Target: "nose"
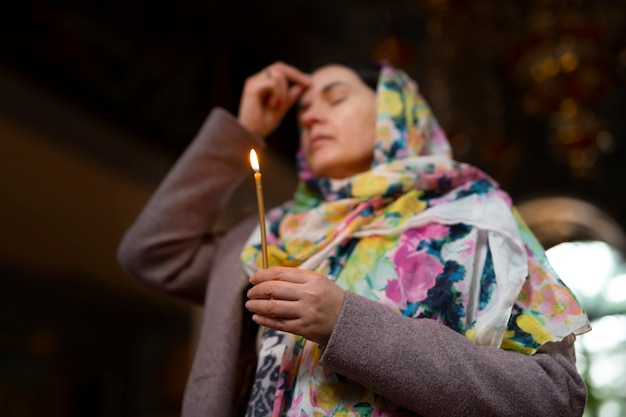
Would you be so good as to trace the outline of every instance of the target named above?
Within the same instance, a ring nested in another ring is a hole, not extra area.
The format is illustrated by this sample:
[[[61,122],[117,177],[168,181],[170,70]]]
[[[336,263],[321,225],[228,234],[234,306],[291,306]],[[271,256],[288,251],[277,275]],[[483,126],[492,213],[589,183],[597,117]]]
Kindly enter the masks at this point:
[[[322,110],[319,105],[313,103],[304,110],[302,112],[299,117],[301,126],[306,129],[310,129],[314,124],[319,123],[325,121],[325,117]]]

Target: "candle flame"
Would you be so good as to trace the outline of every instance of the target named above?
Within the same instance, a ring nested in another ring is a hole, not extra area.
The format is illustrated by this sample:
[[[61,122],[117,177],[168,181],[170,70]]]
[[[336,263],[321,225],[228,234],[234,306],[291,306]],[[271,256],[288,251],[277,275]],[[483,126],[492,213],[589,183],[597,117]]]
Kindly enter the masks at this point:
[[[259,172],[260,170],[259,162],[257,156],[256,151],[253,149],[251,149],[250,152],[250,163],[252,167],[255,172]]]

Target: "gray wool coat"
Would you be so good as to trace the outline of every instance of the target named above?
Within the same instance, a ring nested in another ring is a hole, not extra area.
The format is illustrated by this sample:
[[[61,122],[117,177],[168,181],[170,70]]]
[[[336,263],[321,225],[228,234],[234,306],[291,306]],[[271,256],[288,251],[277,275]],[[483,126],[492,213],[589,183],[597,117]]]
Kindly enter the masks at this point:
[[[171,170],[123,238],[118,251],[118,259],[127,272],[150,285],[166,292],[204,305],[204,316],[199,342],[186,387],[181,415],[188,417],[223,417],[232,416],[241,401],[242,376],[251,383],[252,375],[242,372],[240,359],[251,351],[254,338],[251,320],[242,307],[249,283],[241,267],[240,255],[243,245],[258,221],[255,213],[245,216],[224,234],[212,233],[221,210],[236,187],[250,172],[247,156],[250,148],[264,148],[263,141],[240,125],[235,118],[223,109],[216,108],[212,111],[196,137]],[[549,343],[532,356],[490,347],[479,347],[460,334],[430,319],[414,319],[400,316],[387,307],[347,291],[340,315],[321,359],[324,366],[357,382],[424,417],[448,416],[582,416],[586,398],[586,387],[575,367],[575,353],[571,338],[558,343]]]

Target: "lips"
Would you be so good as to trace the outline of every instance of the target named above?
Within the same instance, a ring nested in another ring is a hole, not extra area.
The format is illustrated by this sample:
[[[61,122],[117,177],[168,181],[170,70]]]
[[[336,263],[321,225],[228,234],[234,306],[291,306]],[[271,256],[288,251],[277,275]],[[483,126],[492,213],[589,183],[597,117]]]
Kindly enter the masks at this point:
[[[322,146],[327,142],[332,140],[332,137],[328,135],[322,134],[314,134],[316,135],[312,135],[308,145],[309,151],[312,151]]]

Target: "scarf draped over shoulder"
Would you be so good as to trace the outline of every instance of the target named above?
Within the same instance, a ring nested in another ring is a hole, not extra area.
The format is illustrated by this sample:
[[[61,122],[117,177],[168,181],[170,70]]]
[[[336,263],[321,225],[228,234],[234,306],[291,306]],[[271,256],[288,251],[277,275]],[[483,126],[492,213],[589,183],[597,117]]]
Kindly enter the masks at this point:
[[[299,185],[292,200],[268,212],[266,220],[269,265],[295,267],[316,271],[327,276],[342,288],[386,305],[402,316],[436,320],[479,344],[532,354],[543,344],[589,330],[588,319],[573,295],[550,266],[543,249],[513,207],[510,198],[493,179],[478,168],[452,159],[448,140],[414,82],[402,71],[383,64],[377,88],[377,134],[372,165],[368,171],[340,180],[315,177],[299,151]],[[302,338],[290,335],[283,354],[275,410],[304,410],[322,415],[343,410],[358,414],[354,404],[366,403],[380,410],[394,407],[374,394],[359,393],[354,401],[314,394],[343,382],[317,364],[323,348]],[[261,267],[260,238],[258,228],[251,236],[242,253],[243,264],[249,275]],[[320,405],[319,398],[334,398]]]

